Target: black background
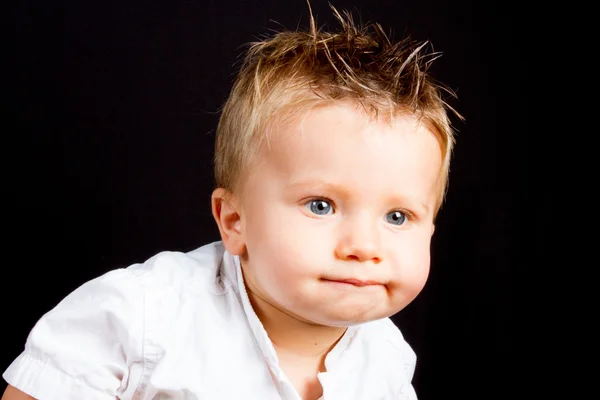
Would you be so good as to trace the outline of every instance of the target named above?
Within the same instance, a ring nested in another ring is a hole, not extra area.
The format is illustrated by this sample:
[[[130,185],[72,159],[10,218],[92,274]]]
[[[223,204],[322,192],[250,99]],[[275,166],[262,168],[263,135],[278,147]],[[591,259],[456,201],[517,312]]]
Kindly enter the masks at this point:
[[[107,0],[48,2],[23,1],[10,5],[3,17],[12,42],[5,52],[6,82],[2,147],[4,258],[0,299],[4,321],[0,366],[2,372],[22,350],[29,331],[37,319],[76,287],[108,270],[141,261],[162,250],[190,250],[219,237],[210,212],[213,142],[219,108],[227,98],[244,44],[273,29],[307,27],[308,15],[305,0],[156,1],[136,2]],[[433,65],[432,74],[457,92],[458,100],[450,102],[467,120],[454,122],[458,131],[447,200],[440,213],[432,246],[432,269],[428,283],[420,296],[394,319],[419,357],[414,384],[420,399],[508,399],[513,340],[511,336],[513,273],[525,263],[527,236],[521,226],[528,182],[527,130],[512,102],[518,77],[513,55],[520,38],[512,8],[507,2],[342,0],[332,2],[337,8],[351,10],[364,21],[377,21],[397,37],[409,34],[416,40],[430,40],[444,55]],[[326,1],[311,1],[318,24],[336,26]]]

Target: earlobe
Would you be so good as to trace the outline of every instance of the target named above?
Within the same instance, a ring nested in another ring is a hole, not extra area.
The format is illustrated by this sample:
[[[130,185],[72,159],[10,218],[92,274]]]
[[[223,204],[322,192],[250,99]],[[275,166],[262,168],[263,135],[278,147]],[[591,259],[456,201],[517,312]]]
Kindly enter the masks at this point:
[[[432,237],[435,231],[435,224],[432,224],[431,229],[431,235]]]
[[[213,216],[217,224],[224,246],[229,253],[235,255],[241,255],[245,250],[245,244],[243,238],[243,234],[241,221],[241,217],[238,211],[237,202],[234,194],[227,190],[222,188],[218,188],[213,191],[211,198],[211,203]]]

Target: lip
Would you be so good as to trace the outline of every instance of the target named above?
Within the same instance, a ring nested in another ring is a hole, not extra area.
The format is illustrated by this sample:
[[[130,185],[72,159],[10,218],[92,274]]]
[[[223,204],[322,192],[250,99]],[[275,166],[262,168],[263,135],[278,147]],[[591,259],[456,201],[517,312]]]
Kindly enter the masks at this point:
[[[376,281],[365,281],[357,279],[323,279],[323,280],[328,282],[346,284],[358,287],[375,286],[380,285],[382,284]]]

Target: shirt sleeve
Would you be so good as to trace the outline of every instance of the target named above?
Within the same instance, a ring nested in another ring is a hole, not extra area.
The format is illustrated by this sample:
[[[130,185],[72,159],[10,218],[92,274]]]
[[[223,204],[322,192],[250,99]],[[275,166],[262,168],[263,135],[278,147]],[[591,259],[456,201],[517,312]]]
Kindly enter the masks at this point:
[[[37,399],[94,400],[114,399],[122,393],[134,391],[143,370],[143,360],[144,294],[138,278],[139,271],[135,269],[116,269],[82,285],[67,296],[55,307],[39,319],[27,337],[24,351],[13,361],[3,375],[6,382]]]

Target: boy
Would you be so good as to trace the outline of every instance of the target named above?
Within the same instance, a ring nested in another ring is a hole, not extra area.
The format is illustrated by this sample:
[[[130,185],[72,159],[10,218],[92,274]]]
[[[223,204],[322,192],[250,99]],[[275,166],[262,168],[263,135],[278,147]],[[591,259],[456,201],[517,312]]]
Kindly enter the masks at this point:
[[[251,46],[222,114],[217,131],[215,167],[217,186],[212,195],[212,211],[222,239],[187,253],[163,252],[140,264],[112,271],[81,286],[40,319],[30,333],[23,353],[2,374],[9,385],[2,400],[35,399],[304,399],[416,399],[411,383],[416,356],[389,317],[406,307],[422,290],[429,272],[429,249],[436,214],[443,202],[454,139],[440,87],[433,83],[426,70],[434,55],[425,53],[425,45],[415,46],[407,39],[393,45],[378,25],[355,27],[349,14],[342,15],[333,9],[344,29],[336,33],[318,31],[312,16],[310,32],[283,32]]]

